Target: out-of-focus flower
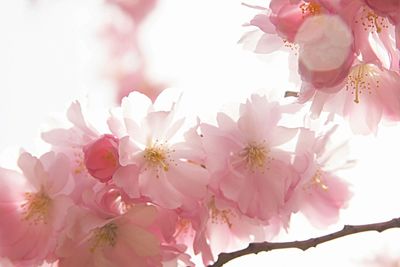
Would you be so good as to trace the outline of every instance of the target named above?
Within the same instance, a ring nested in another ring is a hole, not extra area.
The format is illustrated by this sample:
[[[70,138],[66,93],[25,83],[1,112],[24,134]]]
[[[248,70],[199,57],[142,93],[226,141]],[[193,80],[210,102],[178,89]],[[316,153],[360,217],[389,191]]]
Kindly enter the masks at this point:
[[[157,2],[157,0],[107,0],[107,2],[118,7],[125,13],[136,23],[140,23],[148,14],[155,6]]]
[[[309,18],[302,24],[297,33],[295,42],[299,45],[299,73],[303,81],[312,84],[318,90],[329,92],[347,76],[354,59],[354,53],[352,49],[353,40],[351,32],[348,27],[339,16],[327,15],[317,15]]]
[[[33,266],[40,265],[45,260],[54,261],[54,255],[53,254],[57,244],[57,235],[65,226],[65,219],[69,208],[73,202],[66,196],[72,188],[69,172],[69,159],[64,155],[50,152],[45,154],[39,159],[34,157],[27,153],[22,153],[18,161],[19,167],[23,170],[23,175],[17,172],[5,169],[0,169],[0,180],[2,192],[0,198],[0,213],[3,217],[0,221],[0,256],[9,258],[16,266]]]

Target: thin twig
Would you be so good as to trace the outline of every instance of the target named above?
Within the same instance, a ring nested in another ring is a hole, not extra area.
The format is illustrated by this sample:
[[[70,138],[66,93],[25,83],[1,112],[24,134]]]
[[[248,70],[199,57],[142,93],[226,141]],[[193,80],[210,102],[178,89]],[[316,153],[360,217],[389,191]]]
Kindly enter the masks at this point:
[[[250,254],[256,254],[260,252],[267,252],[273,250],[289,248],[296,248],[300,249],[304,251],[312,247],[316,247],[318,245],[338,238],[358,233],[369,231],[376,231],[381,232],[393,228],[400,228],[400,217],[389,221],[377,223],[361,225],[345,225],[342,230],[326,235],[315,238],[311,238],[307,240],[300,241],[284,242],[278,242],[274,243],[268,242],[254,243],[250,243],[247,248],[229,253],[223,253],[219,254],[217,261],[213,264],[207,267],[220,267],[232,260],[239,257]]]
[[[298,92],[290,91],[286,91],[284,95],[284,97],[299,97],[299,93]]]

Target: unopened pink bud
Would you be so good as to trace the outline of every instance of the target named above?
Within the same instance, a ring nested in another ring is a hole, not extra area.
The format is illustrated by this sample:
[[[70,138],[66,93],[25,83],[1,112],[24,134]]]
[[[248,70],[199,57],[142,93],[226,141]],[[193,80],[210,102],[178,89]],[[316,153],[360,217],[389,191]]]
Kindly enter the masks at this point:
[[[117,138],[110,134],[106,134],[98,139],[87,145],[83,148],[84,156],[84,162],[87,169],[90,175],[97,179],[101,182],[106,182],[110,180],[115,172],[120,166],[119,161],[118,147],[119,141]]]

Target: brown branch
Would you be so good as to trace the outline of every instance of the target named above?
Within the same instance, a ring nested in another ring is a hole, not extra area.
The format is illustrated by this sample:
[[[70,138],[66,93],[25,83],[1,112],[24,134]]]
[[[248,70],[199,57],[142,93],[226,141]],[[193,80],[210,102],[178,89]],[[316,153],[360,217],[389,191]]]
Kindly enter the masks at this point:
[[[286,91],[284,95],[284,97],[299,97],[299,93],[298,92],[290,91]]]
[[[256,254],[260,252],[267,252],[273,250],[289,248],[296,248],[300,249],[304,251],[312,247],[316,247],[318,245],[338,238],[358,233],[369,231],[376,231],[381,232],[393,228],[400,228],[400,217],[389,221],[377,223],[362,225],[345,225],[342,230],[326,235],[301,241],[283,242],[278,242],[274,243],[268,242],[254,243],[250,243],[247,248],[229,253],[223,253],[219,254],[217,261],[213,264],[207,267],[220,267],[232,260],[239,257],[250,254]]]

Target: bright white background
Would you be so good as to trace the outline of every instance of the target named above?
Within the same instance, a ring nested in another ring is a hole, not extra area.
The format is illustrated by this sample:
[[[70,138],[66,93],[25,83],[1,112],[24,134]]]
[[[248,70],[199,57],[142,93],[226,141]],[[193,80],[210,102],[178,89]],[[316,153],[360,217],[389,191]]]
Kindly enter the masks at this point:
[[[113,89],[110,82],[101,76],[101,66],[105,61],[105,50],[97,34],[103,21],[110,16],[100,0],[39,0],[36,6],[26,0],[0,0],[0,162],[2,166],[13,167],[20,147],[34,153],[44,150],[38,139],[40,131],[55,116],[62,117],[70,102],[75,99],[86,99],[98,118],[105,115],[109,107],[115,105]],[[268,92],[280,96],[287,90],[296,90],[295,86],[288,82],[287,60],[281,53],[262,59],[238,46],[237,41],[245,30],[241,25],[252,17],[256,12],[241,5],[239,0],[161,0],[159,6],[148,19],[142,32],[143,46],[154,76],[167,81],[184,91],[191,108],[188,112],[209,120],[221,106],[237,101],[242,101],[253,92]],[[301,216],[295,216],[290,233],[279,238],[286,240],[304,239],[340,229],[344,223],[358,224],[374,222],[400,216],[399,178],[400,127],[395,126],[381,128],[377,137],[352,137],[352,157],[356,157],[359,162],[355,168],[343,173],[353,185],[354,197],[339,224],[328,229],[318,231],[307,224]],[[245,257],[232,262],[226,267],[245,266],[367,266],[365,261],[383,253],[389,257],[400,255],[398,243],[400,231],[391,230],[382,234],[370,233],[345,238],[302,252],[294,249],[278,251]]]

